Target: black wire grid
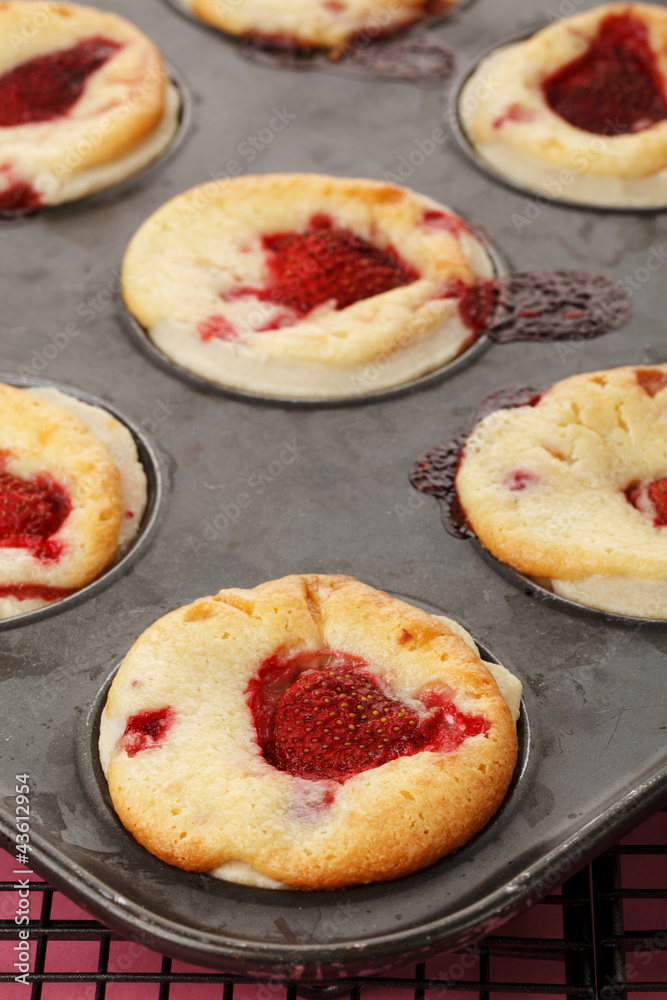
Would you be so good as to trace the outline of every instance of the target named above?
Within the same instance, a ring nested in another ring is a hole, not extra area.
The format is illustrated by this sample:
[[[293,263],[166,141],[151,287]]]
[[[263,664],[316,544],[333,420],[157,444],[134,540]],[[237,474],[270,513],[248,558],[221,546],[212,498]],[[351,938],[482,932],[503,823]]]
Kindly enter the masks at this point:
[[[467,962],[455,953],[392,975],[346,979],[344,996],[357,1000],[372,989],[375,1000],[381,991],[387,1000],[450,1000],[456,992],[465,998],[488,1000],[516,995],[555,996],[575,1000],[625,1000],[634,993],[652,993],[667,999],[667,981],[644,980],[638,972],[651,969],[653,955],[667,956],[667,857],[665,844],[616,847],[564,883],[561,890],[545,897],[532,911],[531,926],[548,925],[558,931],[554,937],[490,936],[465,953]],[[159,972],[109,971],[111,942],[123,940],[94,919],[52,919],[53,890],[46,882],[31,882],[31,892],[42,892],[41,916],[29,924],[30,939],[36,943],[34,970],[28,977],[30,985],[23,994],[27,1000],[49,1000],[50,984],[78,984],[70,996],[87,1000],[133,1000],[133,985],[143,984],[137,996],[159,1000],[214,998],[237,1000],[253,996],[252,984],[259,998],[270,995],[273,1000],[295,1000],[300,995],[312,1000],[327,1000],[340,994],[340,985],[291,983],[212,972],[174,972],[171,958],[162,958]],[[98,943],[97,972],[64,972],[44,971],[48,944],[69,941]],[[624,930],[624,901],[652,899],[653,912],[662,900],[660,928]],[[663,884],[665,889],[624,887],[623,858],[638,855],[655,861],[653,884]],[[0,920],[0,940],[16,941],[17,929],[13,919]],[[0,999],[8,994],[2,984],[13,982],[16,972],[0,971]],[[0,893],[16,891],[14,882],[0,882]],[[503,971],[510,973],[515,982],[504,979]],[[547,974],[535,977],[536,968]]]

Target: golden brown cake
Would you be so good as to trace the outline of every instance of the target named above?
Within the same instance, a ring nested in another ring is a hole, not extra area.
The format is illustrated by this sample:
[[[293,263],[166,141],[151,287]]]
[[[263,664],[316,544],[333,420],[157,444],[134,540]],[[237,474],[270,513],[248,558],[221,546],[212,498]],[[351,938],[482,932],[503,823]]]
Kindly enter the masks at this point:
[[[226,590],[168,614],[149,628],[128,653],[113,682],[101,720],[100,753],[114,806],[126,828],[151,852],[172,865],[266,888],[328,889],[397,878],[425,866],[461,846],[487,823],[502,802],[514,769],[517,750],[515,722],[521,687],[502,667],[492,666],[513,707],[513,712],[469,636],[454,623],[447,623],[346,576],[289,576],[248,590]]]
[[[667,618],[667,364],[647,367],[627,367],[576,375],[555,384],[531,404],[496,411],[483,419],[467,439],[456,477],[456,490],[467,520],[482,544],[496,557],[522,573],[544,580],[557,594],[598,609],[644,618]]]
[[[71,594],[97,578],[114,560],[128,549],[138,532],[146,502],[146,479],[131,432],[107,412],[52,388],[20,389],[0,383],[0,618],[8,618],[39,608]]]
[[[482,159],[502,176],[549,198],[614,207],[648,207],[667,203],[667,10],[661,6],[643,3],[616,3],[600,6],[560,20],[524,41],[498,49],[479,64],[460,94],[459,113],[463,129]]]
[[[143,33],[119,15],[68,3],[51,3],[38,9],[32,0],[9,0],[0,5],[0,212],[22,211],[71,201],[122,181],[155,160],[173,138],[179,122],[180,96],[167,77],[158,49]]]
[[[314,174],[245,176],[206,184],[173,198],[150,217],[132,238],[123,261],[123,294],[129,310],[164,354],[191,372],[224,386],[279,396],[329,398],[353,396],[407,382],[452,360],[481,332],[469,302],[479,284],[494,275],[493,265],[482,241],[449,209],[408,189],[378,181],[338,178]]]

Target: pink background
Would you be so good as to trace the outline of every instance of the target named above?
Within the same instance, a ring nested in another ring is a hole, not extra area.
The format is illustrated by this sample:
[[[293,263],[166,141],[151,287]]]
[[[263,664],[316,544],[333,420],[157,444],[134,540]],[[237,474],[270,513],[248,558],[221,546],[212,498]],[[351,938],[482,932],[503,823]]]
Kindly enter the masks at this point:
[[[667,931],[667,856],[662,854],[624,857],[622,863],[624,889],[664,889],[665,899],[629,899],[624,903],[625,931]],[[562,962],[491,958],[491,980],[505,983],[564,983]],[[45,972],[96,972],[99,941],[52,941],[47,946]],[[499,931],[503,936],[558,937],[562,934],[560,906],[538,905],[507,924]],[[155,973],[160,971],[161,956],[131,942],[111,942],[108,971],[123,973]],[[667,933],[658,939],[664,946],[655,954],[643,949],[627,957],[629,992],[632,997],[632,981],[667,981],[667,937]],[[427,963],[426,978],[476,980],[478,973],[477,961],[464,971],[456,954],[450,954]],[[667,811],[657,814],[624,839],[623,844],[667,844]],[[42,1000],[94,1000],[95,983],[47,983],[43,985]],[[107,985],[106,1000],[158,1000],[159,984],[116,983]],[[169,995],[170,1000],[221,1000],[222,984],[172,983]],[[234,1000],[283,1000],[286,991],[280,986],[238,986],[234,987]],[[53,893],[52,920],[91,918],[60,893]],[[414,1000],[414,992],[406,982],[406,989],[385,990],[369,985],[363,988],[363,1000]],[[31,991],[22,984],[0,983],[0,1000],[28,1000]],[[0,972],[10,972],[16,959],[15,941],[0,941]],[[0,920],[13,919],[18,899],[16,892],[1,892],[0,897]],[[0,881],[13,881],[16,865],[10,855],[0,850]],[[174,960],[172,973],[200,973],[209,971]],[[39,918],[42,894],[37,890],[31,894],[31,918]],[[475,992],[447,991],[446,1000],[471,1000]],[[392,978],[414,976],[414,966],[392,971]],[[517,1000],[526,993],[504,992],[490,993],[493,999],[502,997]],[[444,1000],[443,991],[427,991],[427,1000]],[[33,962],[35,946],[34,938],[30,948]],[[664,991],[651,996],[667,997]],[[40,881],[34,874],[30,880]]]

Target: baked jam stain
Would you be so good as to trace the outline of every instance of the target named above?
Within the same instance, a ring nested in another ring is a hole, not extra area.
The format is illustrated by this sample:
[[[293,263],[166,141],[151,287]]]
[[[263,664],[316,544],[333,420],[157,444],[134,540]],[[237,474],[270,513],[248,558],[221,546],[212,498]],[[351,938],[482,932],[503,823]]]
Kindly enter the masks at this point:
[[[486,334],[497,343],[566,341],[596,338],[625,324],[632,314],[631,300],[628,294],[621,286],[602,275],[582,271],[548,270],[542,271],[515,273],[497,280],[498,294]]]
[[[6,471],[0,471],[0,547],[11,548],[27,548],[35,558],[44,561],[57,560],[63,550],[63,543],[52,538],[66,519],[71,509],[71,502],[62,487],[43,476],[31,481],[22,479]]]
[[[120,745],[129,757],[133,757],[141,751],[152,749],[160,744],[173,724],[175,716],[174,712],[169,706],[160,709],[138,713],[129,718]]]
[[[379,248],[347,229],[337,228],[327,216],[315,215],[305,233],[281,233],[264,236],[262,242],[267,255],[266,261],[270,276],[268,285],[262,288],[242,287],[230,290],[222,298],[228,302],[250,295],[291,311],[279,319],[280,327],[297,321],[325,303],[334,302],[338,311],[359,301],[414,282],[419,278],[418,272],[401,259],[393,247]],[[276,328],[271,321],[264,329]]]
[[[667,385],[667,374],[659,369],[648,369],[637,369],[635,373],[638,385],[651,397],[653,397],[663,390]]]
[[[252,33],[237,41],[238,50],[243,57],[256,64],[293,70],[319,70],[343,75],[387,79],[423,85],[438,85],[451,77],[455,64],[455,57],[451,49],[422,32],[411,34],[405,31],[369,31],[354,36],[336,50],[306,47],[287,36]],[[424,16],[438,16],[440,12],[434,11]]]
[[[88,77],[106,63],[109,58],[122,47],[121,43],[96,35],[70,48],[34,58],[17,66],[0,77],[0,128],[52,120],[66,115],[80,97]]]
[[[630,13],[609,14],[599,25],[598,32],[583,55],[561,68],[542,83],[545,100],[553,111],[572,125],[590,133],[611,136],[639,132],[667,118],[667,106],[663,80],[650,44],[646,25]]]
[[[414,464],[410,473],[410,480],[413,487],[421,492],[435,497],[440,505],[443,525],[449,534],[460,539],[474,538],[475,534],[469,524],[457,493],[455,483],[457,471],[463,456],[468,435],[467,432],[428,450]],[[531,386],[518,386],[499,390],[485,397],[478,406],[471,429],[487,415],[499,409],[537,405],[542,396],[542,392]]]
[[[470,285],[458,278],[448,280],[439,297],[457,299],[462,322],[475,334],[483,333],[496,343],[545,342],[590,339],[600,336],[625,324],[632,313],[630,297],[624,289],[604,276],[587,272],[563,270],[516,273],[493,279],[476,278]]]
[[[13,597],[20,601],[37,599],[52,602],[65,598],[76,592],[75,589],[58,588],[32,584],[18,584],[14,585],[0,585],[0,598]]]
[[[431,690],[420,695],[426,711],[421,712],[384,693],[364,660],[341,652],[321,651],[286,659],[274,655],[263,664],[248,687],[247,696],[256,726],[259,744],[267,761],[279,770],[310,780],[328,779],[342,783],[354,775],[380,766],[388,761],[427,750],[451,753],[469,737],[488,733],[491,723],[483,716],[469,716],[459,711],[444,692]]]

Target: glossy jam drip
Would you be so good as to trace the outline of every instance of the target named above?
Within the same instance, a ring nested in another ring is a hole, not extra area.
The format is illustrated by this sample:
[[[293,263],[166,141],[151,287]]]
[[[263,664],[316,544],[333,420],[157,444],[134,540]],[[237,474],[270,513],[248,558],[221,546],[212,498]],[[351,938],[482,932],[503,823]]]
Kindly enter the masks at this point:
[[[0,128],[52,120],[65,115],[80,97],[88,77],[102,66],[122,45],[118,42],[97,36],[85,40],[70,48],[34,58],[17,66],[0,77]]]
[[[169,706],[160,709],[138,713],[129,718],[121,741],[121,747],[130,758],[142,751],[152,749],[160,744],[173,724],[174,718],[174,712]]]
[[[337,228],[324,216],[315,216],[305,233],[282,233],[264,237],[263,244],[266,251],[270,279],[268,287],[252,292],[260,299],[290,309],[302,317],[327,302],[335,302],[335,309],[341,310],[361,300],[413,282],[419,278],[417,271],[401,259],[392,247],[380,249],[347,229]]]
[[[543,91],[547,102],[553,111],[574,126],[587,132],[611,136],[637,132],[647,128],[667,117],[667,102],[665,98],[665,84],[649,42],[647,29],[644,23],[629,13],[609,14],[600,24],[597,34],[584,54],[559,70],[543,82]]]
[[[0,547],[26,548],[37,558],[44,560],[57,559],[63,548],[62,543],[52,539],[67,517],[71,508],[71,503],[62,487],[43,477],[30,481],[22,479],[6,471],[0,471]]]
[[[409,756],[424,750],[447,752],[454,750],[468,737],[488,732],[491,723],[481,716],[468,716],[460,712],[443,692],[429,691],[423,697],[424,711],[419,712],[383,691],[364,660],[342,653],[322,651],[285,660],[275,655],[264,663],[249,686],[247,696],[255,722],[259,743],[268,762],[279,770],[310,780],[326,779],[342,782],[357,774],[402,756]]]
[[[39,599],[49,602],[60,600],[75,593],[75,589],[58,588],[32,584],[17,584],[15,585],[0,585],[0,598],[13,597],[20,601]]]

